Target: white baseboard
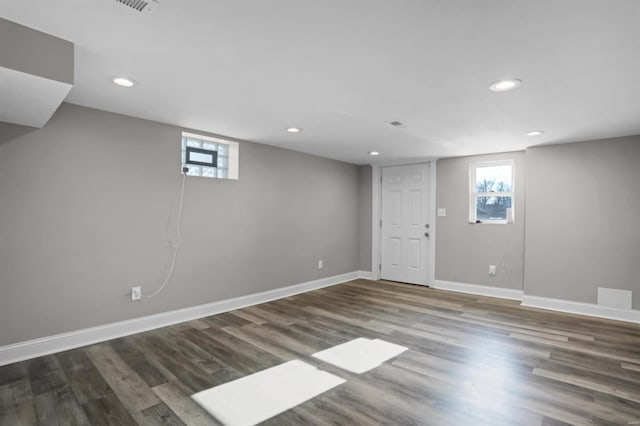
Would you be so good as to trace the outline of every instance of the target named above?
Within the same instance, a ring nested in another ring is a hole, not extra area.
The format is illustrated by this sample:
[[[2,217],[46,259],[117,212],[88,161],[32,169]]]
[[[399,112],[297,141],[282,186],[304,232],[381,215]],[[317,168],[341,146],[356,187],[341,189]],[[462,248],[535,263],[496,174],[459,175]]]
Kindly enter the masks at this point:
[[[482,285],[436,280],[430,285],[433,288],[471,294],[494,297],[499,298],[517,300],[521,300],[523,296],[523,291],[519,290],[495,287]]]
[[[371,271],[364,271],[360,270],[359,272],[358,270],[358,278],[363,279],[373,280],[373,275]]]
[[[361,277],[361,271],[352,272],[249,295],[161,313],[55,335],[26,341],[0,347],[0,366],[37,357],[67,350],[121,337],[200,318],[270,301],[353,280]]]
[[[635,323],[640,323],[640,311],[636,310],[623,310],[601,306],[594,304],[577,302],[536,296],[523,295],[521,305],[524,306],[575,314],[584,315],[593,317],[617,320]]]
[[[636,310],[623,310],[601,306],[594,304],[584,303],[544,297],[526,295],[520,290],[509,289],[480,285],[436,280],[432,286],[433,288],[471,294],[516,300],[521,300],[521,305],[523,306],[581,315],[593,317],[624,321],[634,323],[640,323],[640,311]]]

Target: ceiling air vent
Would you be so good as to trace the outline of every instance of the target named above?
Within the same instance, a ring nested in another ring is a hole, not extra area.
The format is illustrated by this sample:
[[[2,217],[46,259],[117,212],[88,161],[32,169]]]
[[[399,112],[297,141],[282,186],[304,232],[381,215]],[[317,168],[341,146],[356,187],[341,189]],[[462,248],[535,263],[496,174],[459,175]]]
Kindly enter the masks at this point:
[[[127,6],[139,12],[148,11],[152,10],[151,9],[158,4],[158,0],[115,0],[121,4]]]

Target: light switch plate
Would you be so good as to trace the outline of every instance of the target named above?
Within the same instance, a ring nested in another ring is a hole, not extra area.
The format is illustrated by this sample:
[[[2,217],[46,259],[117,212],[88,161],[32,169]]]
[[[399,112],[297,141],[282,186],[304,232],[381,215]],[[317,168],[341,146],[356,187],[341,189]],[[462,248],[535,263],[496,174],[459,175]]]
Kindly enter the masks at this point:
[[[140,286],[136,286],[131,288],[131,300],[133,301],[137,301],[141,299],[142,295],[141,288]]]
[[[446,217],[446,208],[438,208],[437,211],[437,216],[440,217]]]

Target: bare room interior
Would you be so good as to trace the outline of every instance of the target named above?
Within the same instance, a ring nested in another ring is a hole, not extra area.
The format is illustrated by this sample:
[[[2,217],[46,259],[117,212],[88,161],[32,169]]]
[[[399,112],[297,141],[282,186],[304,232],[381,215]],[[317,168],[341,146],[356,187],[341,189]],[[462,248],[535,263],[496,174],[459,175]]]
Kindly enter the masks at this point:
[[[640,3],[636,0],[234,0],[0,0],[0,425],[545,425],[640,425]]]

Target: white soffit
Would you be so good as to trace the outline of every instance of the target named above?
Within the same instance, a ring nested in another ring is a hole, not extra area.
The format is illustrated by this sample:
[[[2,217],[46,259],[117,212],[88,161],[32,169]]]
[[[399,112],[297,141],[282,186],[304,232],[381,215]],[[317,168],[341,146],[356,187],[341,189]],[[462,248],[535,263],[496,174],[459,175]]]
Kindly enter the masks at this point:
[[[74,44],[68,41],[3,18],[0,13],[0,122],[4,122],[33,127],[43,127],[69,93],[74,83],[74,61],[75,49]]]
[[[0,67],[0,122],[40,128],[45,125],[71,90],[71,84],[45,78],[7,68]]]

